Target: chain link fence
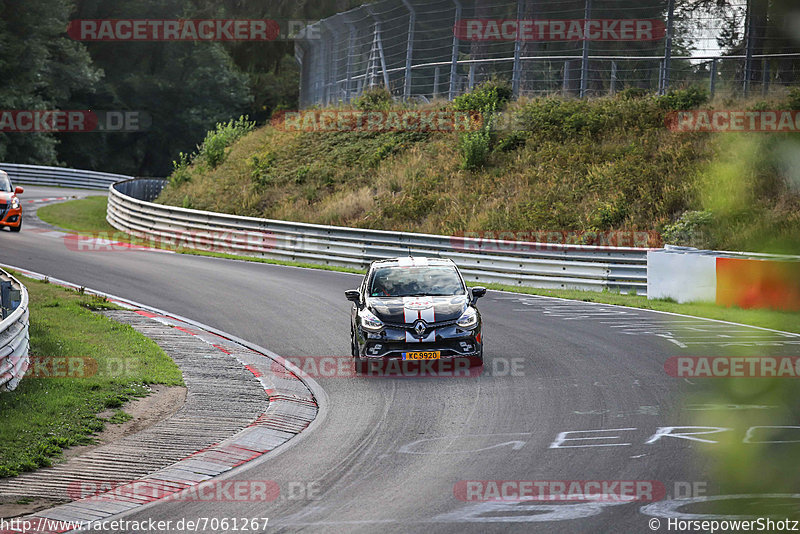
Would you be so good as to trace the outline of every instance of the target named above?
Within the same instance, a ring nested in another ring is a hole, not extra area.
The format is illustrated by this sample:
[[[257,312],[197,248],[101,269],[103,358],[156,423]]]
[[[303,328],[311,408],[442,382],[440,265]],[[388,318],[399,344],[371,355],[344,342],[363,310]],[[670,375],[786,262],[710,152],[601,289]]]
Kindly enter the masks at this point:
[[[369,88],[386,87],[398,98],[428,101],[439,98],[450,99],[493,77],[510,81],[516,96],[550,95],[599,96],[633,88],[662,94],[671,88],[702,84],[713,94],[758,95],[783,86],[796,85],[800,77],[800,43],[769,14],[749,4],[766,4],[758,0],[652,0],[642,3],[625,0],[382,0],[335,15],[307,27],[296,43],[295,55],[301,66],[300,106],[346,103]],[[652,32],[623,34],[624,24],[650,25]]]

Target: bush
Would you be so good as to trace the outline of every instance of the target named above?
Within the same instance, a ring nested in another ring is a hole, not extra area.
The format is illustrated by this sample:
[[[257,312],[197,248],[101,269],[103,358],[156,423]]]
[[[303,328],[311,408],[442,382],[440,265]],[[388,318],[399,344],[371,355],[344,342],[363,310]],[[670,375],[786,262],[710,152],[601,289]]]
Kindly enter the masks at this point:
[[[643,98],[647,96],[649,92],[647,89],[636,87],[630,87],[618,92],[616,97],[624,100],[631,99]]]
[[[173,167],[173,171],[169,178],[170,185],[174,186],[178,186],[184,183],[191,181],[191,174],[189,167],[194,156],[195,155],[190,155],[180,152],[178,161],[172,161]]]
[[[459,141],[459,148],[462,159],[461,168],[468,170],[474,170],[484,166],[487,162],[488,156],[491,150],[491,136],[488,130],[484,128],[478,131],[462,134]]]
[[[457,111],[472,111],[484,113],[488,113],[502,110],[513,94],[511,86],[504,82],[495,80],[491,80],[477,87],[471,92],[456,97],[453,101],[452,108]]]
[[[712,234],[712,230],[714,226],[714,219],[713,214],[707,210],[705,211],[688,211],[682,214],[681,216],[674,224],[666,225],[662,233],[664,243],[681,246],[688,246],[703,249],[711,249],[716,248]]]
[[[794,88],[789,91],[788,103],[789,109],[794,110],[800,110],[800,88]]]
[[[254,183],[258,187],[264,187],[268,185],[272,182],[273,178],[270,171],[276,157],[272,153],[268,153],[260,157],[259,155],[253,155],[248,161],[251,171],[251,177]]]
[[[674,90],[668,92],[665,96],[659,97],[660,104],[667,109],[678,111],[683,110],[694,109],[708,102],[709,98],[708,91],[697,86],[693,86],[686,89]]]
[[[393,102],[393,98],[390,92],[385,88],[377,88],[366,91],[352,102],[357,109],[364,111],[388,111],[391,107]]]
[[[208,132],[203,142],[198,148],[198,157],[201,157],[211,168],[215,168],[223,162],[227,156],[226,149],[237,140],[254,129],[256,123],[248,121],[248,116],[241,116],[236,121],[231,120],[227,123],[217,123],[216,128]]]
[[[496,146],[496,149],[502,152],[509,152],[525,146],[527,138],[527,132],[519,131],[514,131],[506,137],[500,139]]]

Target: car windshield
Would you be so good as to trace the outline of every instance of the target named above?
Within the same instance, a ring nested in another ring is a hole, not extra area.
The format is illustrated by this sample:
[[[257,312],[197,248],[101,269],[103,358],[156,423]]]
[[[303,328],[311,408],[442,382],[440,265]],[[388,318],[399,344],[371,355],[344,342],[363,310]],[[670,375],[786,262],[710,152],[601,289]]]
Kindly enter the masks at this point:
[[[376,269],[372,277],[369,294],[373,297],[435,296],[442,296],[465,295],[465,289],[461,279],[454,267],[444,265],[444,266],[410,267],[381,267]]]
[[[9,178],[4,174],[0,174],[0,192],[12,192],[11,185]]]

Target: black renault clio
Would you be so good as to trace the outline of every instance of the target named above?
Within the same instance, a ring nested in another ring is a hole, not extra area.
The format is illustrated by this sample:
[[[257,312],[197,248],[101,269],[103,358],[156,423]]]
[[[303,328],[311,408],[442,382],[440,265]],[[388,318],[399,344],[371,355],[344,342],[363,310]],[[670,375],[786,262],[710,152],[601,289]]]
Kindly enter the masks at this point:
[[[466,359],[473,365],[481,365],[483,361],[483,342],[481,334],[481,317],[475,302],[486,293],[486,288],[475,287],[469,292],[455,264],[449,259],[414,257],[403,257],[373,262],[359,288],[345,292],[347,299],[353,302],[351,317],[351,352],[357,363],[377,359],[425,360]]]

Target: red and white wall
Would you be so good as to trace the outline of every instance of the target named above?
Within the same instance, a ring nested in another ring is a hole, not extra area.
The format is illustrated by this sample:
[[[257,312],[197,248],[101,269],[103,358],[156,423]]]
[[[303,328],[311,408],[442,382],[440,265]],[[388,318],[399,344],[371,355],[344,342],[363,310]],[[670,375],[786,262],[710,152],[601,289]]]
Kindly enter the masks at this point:
[[[735,254],[668,246],[664,249],[648,251],[647,260],[648,270],[647,281],[649,299],[670,298],[681,303],[702,301],[743,308],[760,308],[793,311],[800,311],[800,256],[786,256]]]

